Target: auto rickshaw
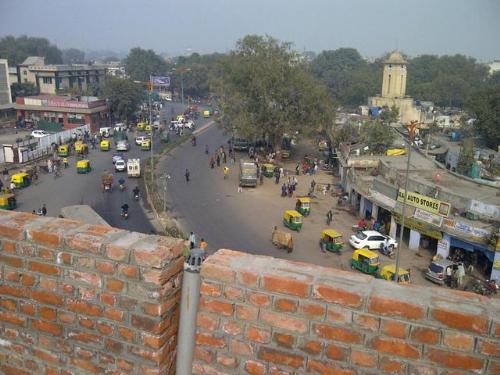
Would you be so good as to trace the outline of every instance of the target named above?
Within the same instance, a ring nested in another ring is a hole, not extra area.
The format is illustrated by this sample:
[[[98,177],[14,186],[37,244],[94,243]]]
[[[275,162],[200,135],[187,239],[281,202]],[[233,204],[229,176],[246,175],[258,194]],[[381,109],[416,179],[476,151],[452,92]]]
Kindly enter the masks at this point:
[[[88,145],[81,141],[77,141],[74,145],[75,149],[75,152],[81,155],[86,155],[88,152]]]
[[[274,169],[277,167],[273,164],[269,163],[262,164],[264,169],[263,173],[265,177],[272,178],[274,175]]]
[[[311,199],[307,197],[300,197],[297,199],[296,206],[296,210],[304,216],[308,216],[310,213],[311,206],[310,208]]]
[[[378,271],[377,277],[383,279],[390,281],[394,281],[395,269],[396,268],[395,264],[389,264],[380,268],[379,273]],[[398,273],[399,274],[398,281],[399,284],[411,284],[410,269],[399,268]]]
[[[110,149],[110,144],[109,140],[102,140],[100,143],[100,150],[103,151],[109,151]]]
[[[327,250],[333,252],[340,253],[343,247],[342,234],[332,229],[325,229],[321,232],[320,245],[321,250]]]
[[[89,160],[85,159],[86,160],[81,160],[77,161],[76,168],[77,166],[77,173],[82,174],[88,173],[91,171],[90,162]]]
[[[67,157],[69,154],[69,149],[68,145],[60,145],[58,148],[58,156],[61,157]]]
[[[183,122],[185,119],[184,115],[177,115],[176,120],[180,122]]]
[[[148,139],[146,139],[141,142],[141,150],[146,151],[150,150],[151,148],[151,141]]]
[[[144,129],[147,134],[151,134],[152,130],[152,125],[147,124]]]
[[[286,210],[283,216],[283,222],[285,226],[292,230],[300,231],[300,230],[302,226],[302,218],[303,216],[298,212],[294,210]]]
[[[17,189],[22,188],[29,186],[31,182],[31,180],[28,174],[23,172],[24,173],[18,173],[11,176],[11,183],[13,183]]]
[[[3,193],[5,194],[0,194],[0,209],[13,210],[16,208],[16,202],[15,195],[10,193]]]
[[[378,254],[366,248],[361,248],[363,249],[358,249],[353,251],[351,262],[351,266],[353,269],[357,269],[364,273],[374,275],[376,274],[380,266],[380,262]]]
[[[138,124],[137,122],[137,129],[142,131],[143,130],[144,130],[147,124],[148,123],[143,122],[139,122]]]

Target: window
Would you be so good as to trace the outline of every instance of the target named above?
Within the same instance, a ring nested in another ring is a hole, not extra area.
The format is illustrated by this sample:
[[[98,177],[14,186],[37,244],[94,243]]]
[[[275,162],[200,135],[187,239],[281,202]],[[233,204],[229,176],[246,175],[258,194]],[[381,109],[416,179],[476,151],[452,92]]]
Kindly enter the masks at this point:
[[[42,77],[43,84],[52,84],[52,77]]]

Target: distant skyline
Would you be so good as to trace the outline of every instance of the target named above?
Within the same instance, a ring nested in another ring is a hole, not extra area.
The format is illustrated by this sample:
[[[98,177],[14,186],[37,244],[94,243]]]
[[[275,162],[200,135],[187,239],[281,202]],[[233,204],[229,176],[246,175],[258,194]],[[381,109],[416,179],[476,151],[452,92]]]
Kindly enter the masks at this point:
[[[373,58],[396,49],[411,56],[423,54],[463,54],[485,62],[500,58],[500,0],[343,0],[312,0],[308,1],[288,0],[209,0],[88,0],[84,1],[64,0],[0,0],[0,37],[11,34],[44,37],[60,48],[77,48],[83,50],[109,50],[123,53],[136,46],[175,56],[184,54],[188,51],[203,53],[226,52],[234,47],[237,40],[248,34],[268,34],[283,41],[292,42],[297,50],[318,52],[345,47],[355,47],[364,57]]]

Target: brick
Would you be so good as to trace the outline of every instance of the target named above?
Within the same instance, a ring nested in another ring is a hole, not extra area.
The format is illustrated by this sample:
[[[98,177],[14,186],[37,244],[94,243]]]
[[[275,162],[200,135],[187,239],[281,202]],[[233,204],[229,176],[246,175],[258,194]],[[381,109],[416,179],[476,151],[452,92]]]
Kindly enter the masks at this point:
[[[139,274],[138,268],[136,266],[120,264],[118,267],[118,273],[123,276],[130,279],[137,279]]]
[[[279,346],[291,349],[294,346],[295,342],[295,337],[291,335],[275,332],[273,335],[273,341]]]
[[[26,303],[22,302],[21,304],[20,302],[20,312],[26,315],[34,316],[35,314],[36,308],[34,304],[30,303]]]
[[[480,339],[477,351],[482,354],[490,356],[499,357],[500,357],[500,343],[492,341]]]
[[[39,255],[38,253],[39,258],[50,261],[54,261],[55,259],[55,254],[53,251],[46,248],[40,248],[39,251]]]
[[[201,296],[200,301],[200,310],[204,310],[210,312],[217,313],[226,316],[232,316],[234,308],[233,304],[221,301],[210,299]]]
[[[365,330],[371,331],[373,332],[378,331],[380,324],[380,318],[370,315],[358,313],[354,313],[353,318],[353,322],[355,326]]]
[[[104,346],[107,351],[110,351],[114,353],[121,353],[123,350],[123,344],[117,341],[109,339],[106,339],[104,343]]]
[[[326,320],[329,322],[336,323],[351,323],[352,321],[353,312],[343,307],[332,305],[328,305],[327,312]]]
[[[401,317],[408,320],[414,320],[423,319],[425,316],[425,309],[421,306],[417,304],[410,303],[399,300],[377,296],[371,296],[368,306],[368,311],[372,313],[379,314],[385,316],[397,317]]]
[[[60,268],[56,266],[48,264],[36,262],[29,262],[29,270],[36,272],[45,274],[50,275],[55,275],[59,276],[61,272]]]
[[[201,332],[196,334],[196,344],[199,345],[209,346],[215,348],[220,348],[218,349],[224,348],[226,347],[226,343],[224,339],[225,338],[220,337],[220,338],[215,337],[211,334],[203,333]]]
[[[160,335],[155,335],[146,333],[142,333],[141,336],[142,342],[144,345],[153,349],[159,349],[172,337],[172,333],[168,331],[167,331]]]
[[[412,327],[411,334],[410,336],[412,340],[419,343],[428,344],[438,344],[440,337],[440,331],[436,329],[424,327]]]
[[[279,328],[284,330],[303,334],[307,332],[308,328],[307,321],[290,316],[284,314],[261,310],[260,316],[260,320],[265,323],[272,327]]]
[[[275,301],[275,308],[277,311],[288,312],[295,312],[297,309],[297,301],[292,300],[285,298],[276,298]]]
[[[141,330],[156,334],[162,333],[166,327],[170,324],[170,321],[165,319],[158,320],[156,319],[152,319],[148,317],[137,315],[132,315],[131,322],[132,326]]]
[[[73,331],[75,330],[68,332],[67,336],[69,339],[77,341],[84,343],[100,343],[101,341],[101,336],[92,334],[86,332],[80,331]]]
[[[25,273],[21,274],[21,282],[23,286],[34,286],[36,282],[36,278],[31,274],[30,274]]]
[[[119,336],[126,341],[131,342],[135,341],[134,340],[135,335],[134,331],[131,330],[124,327],[120,327],[118,328]]]
[[[194,350],[194,360],[197,361],[202,361],[208,364],[212,363],[213,362],[215,358],[215,353],[205,348],[203,348],[196,346]]]
[[[26,324],[26,318],[22,317],[15,313],[11,313],[6,311],[0,311],[0,321],[8,323],[19,326],[23,326],[23,328]]]
[[[304,363],[304,357],[299,355],[293,354],[286,352],[267,347],[260,347],[258,354],[258,358],[262,360],[277,364],[288,366],[296,369],[302,367]]]
[[[229,300],[235,300],[242,301],[244,298],[244,294],[242,289],[234,287],[228,286],[226,286],[224,292],[224,297]]]
[[[484,360],[475,356],[464,354],[460,354],[429,347],[427,350],[427,358],[432,362],[439,365],[450,369],[469,370],[481,370],[484,365]]]
[[[258,284],[259,280],[259,276],[258,274],[253,272],[240,270],[237,275],[237,279],[240,284],[244,286],[251,287],[256,287]]]
[[[309,294],[309,283],[289,277],[278,276],[274,275],[264,275],[262,282],[262,289],[267,291],[286,294],[294,296],[303,297],[307,297]]]
[[[95,323],[93,320],[80,317],[79,320],[79,324],[83,327],[84,327],[88,329],[94,329],[95,325]]]
[[[247,373],[253,375],[265,375],[267,371],[266,365],[262,363],[257,361],[251,360],[249,360],[245,362],[244,368]]]
[[[231,368],[235,368],[238,364],[238,362],[237,358],[229,356],[223,354],[219,354],[217,357],[217,363],[225,367]]]
[[[31,375],[30,372],[22,370],[16,366],[15,367],[5,364],[1,364],[0,362],[0,370],[2,370],[3,374],[4,375]]]
[[[137,265],[147,267],[162,268],[172,261],[174,259],[178,258],[184,247],[184,242],[183,240],[159,236],[147,236],[141,241],[136,243],[133,248],[131,254]],[[205,264],[202,268],[201,273],[203,275]]]
[[[330,359],[340,361],[346,361],[348,352],[346,348],[338,345],[330,344],[331,345],[327,345],[325,351],[325,355]]]
[[[229,268],[224,266],[211,263],[204,263],[201,269],[201,274],[202,278],[206,279],[222,281],[228,283],[234,282],[235,278],[235,272]]]
[[[204,281],[201,283],[200,290],[200,294],[203,295],[214,297],[220,297],[222,294],[222,286],[221,284],[211,283]]]
[[[48,290],[53,292],[56,291],[57,285],[57,281],[54,279],[52,279],[44,277],[40,277],[39,281],[39,285],[41,289],[43,289]]]
[[[56,319],[56,317],[57,313],[55,309],[47,307],[41,306],[39,308],[39,314],[41,318],[45,320],[52,321]]]
[[[406,372],[406,364],[402,362],[399,360],[393,359],[386,357],[381,357],[379,361],[379,369],[385,373],[405,374]],[[413,375],[417,375],[418,374],[410,373]]]
[[[29,214],[17,214],[11,215],[5,220],[0,220],[0,237],[5,237],[16,240],[22,240],[24,237],[24,227],[28,225],[37,221],[33,215]],[[4,218],[4,215],[7,215],[6,211],[2,211],[2,219]]]
[[[230,342],[230,348],[229,352],[235,354],[235,355],[248,356],[253,356],[253,350],[252,346],[245,342],[233,339]]]
[[[56,260],[57,264],[67,265],[71,265],[72,261],[72,256],[70,253],[62,252],[58,252]]]
[[[439,322],[444,325],[451,328],[470,331],[475,333],[486,334],[488,327],[488,320],[484,316],[478,315],[472,315],[455,311],[439,308],[433,308],[431,312],[432,317]]]
[[[261,343],[267,343],[269,342],[271,338],[271,334],[270,330],[252,326],[248,326],[247,329],[245,337],[249,340]]]
[[[95,266],[97,270],[101,273],[108,274],[113,274],[115,271],[115,265],[113,262],[101,261],[96,261]]]
[[[38,290],[30,292],[31,299],[35,300],[42,304],[46,304],[56,306],[62,306],[63,302],[63,298],[60,296],[56,294],[39,290]]]
[[[110,306],[114,306],[116,303],[116,296],[109,294],[105,293],[101,293],[100,297],[100,301],[105,304]]]
[[[218,321],[217,317],[214,317],[210,315],[199,312],[197,316],[197,327],[200,328],[211,331],[215,331],[218,326]]]
[[[103,369],[99,367],[90,361],[76,358],[70,358],[70,363],[75,366],[88,372],[95,374],[99,374],[103,373]]]
[[[325,301],[329,303],[333,303],[349,307],[355,308],[359,308],[363,302],[363,295],[352,291],[323,284],[314,285],[313,290],[313,298],[320,299]]]
[[[500,361],[494,361],[490,360],[489,363],[488,374],[500,374]]]
[[[68,310],[79,314],[100,317],[103,315],[101,307],[84,301],[74,300],[68,300],[66,303]],[[106,312],[110,310],[106,309]]]
[[[472,351],[474,346],[474,337],[469,335],[458,332],[445,331],[443,338],[443,344],[447,347],[451,349],[462,351]]]
[[[11,241],[3,240],[2,239],[1,243],[3,251],[9,253],[14,254],[16,251],[16,243]]]
[[[9,271],[5,273],[5,280],[8,281],[15,283],[19,283],[21,279],[21,273],[16,271]],[[0,275],[1,277],[1,273]]]
[[[378,357],[376,352],[370,352],[357,350],[352,348],[351,353],[351,363],[353,364],[361,367],[376,368],[378,360]]]
[[[405,338],[407,337],[408,329],[408,325],[404,323],[397,321],[393,320],[389,320],[383,319],[382,321],[382,325],[381,330],[383,334],[389,336],[399,338]]]
[[[75,268],[79,269],[86,268],[91,269],[95,268],[95,258],[86,256],[82,256],[76,257],[75,255],[74,260],[74,264]]]
[[[28,230],[28,237],[34,242],[38,244],[50,246],[54,247],[58,247],[61,243],[61,237],[60,233],[50,231],[32,230]]]
[[[95,288],[99,288],[102,286],[102,282],[101,278],[98,274],[94,273],[77,271],[73,270],[69,270],[69,277],[75,280],[86,284]]]
[[[344,328],[331,326],[323,324],[314,324],[313,329],[314,333],[320,337],[325,339],[338,341],[355,344],[358,344],[362,342],[362,336],[357,332],[353,330]]]
[[[309,318],[321,318],[325,316],[326,311],[326,307],[323,305],[314,303],[304,302],[300,302],[299,307],[299,313]]]
[[[7,299],[0,299],[0,305],[3,309],[11,311],[16,311],[17,309],[17,303],[15,300]]]
[[[105,253],[106,257],[112,260],[119,261],[127,261],[130,255],[130,250],[127,248],[110,244],[105,247]]]
[[[420,352],[418,348],[405,342],[404,340],[378,337],[374,337],[371,342],[371,347],[380,352],[385,353],[396,355],[402,357],[414,359],[420,359]]]
[[[235,312],[236,318],[249,321],[255,321],[257,318],[258,314],[258,310],[256,307],[243,305],[235,305]]]
[[[59,312],[59,316],[58,317],[60,322],[65,323],[73,323],[75,320],[76,319],[75,314],[62,312]]]
[[[0,285],[0,295],[6,295],[21,298],[19,297],[24,297],[28,294],[26,288],[10,287],[12,286],[4,285]]]
[[[247,298],[250,303],[256,306],[261,307],[266,307],[270,305],[271,303],[271,298],[269,295],[261,293],[255,292],[249,292]]]
[[[54,336],[61,336],[63,329],[62,330],[62,325],[56,323],[46,322],[39,320],[32,320],[31,324],[34,329],[48,333]]]
[[[308,368],[309,372],[316,373],[323,375],[356,375],[357,373],[356,371],[336,366],[331,363],[314,360],[308,360]]]
[[[117,293],[121,292],[123,289],[125,284],[123,281],[116,279],[107,279],[106,282],[106,290],[110,292]]]
[[[23,265],[23,259],[21,258],[9,256],[7,256],[0,254],[0,264],[8,265],[8,266],[16,268],[21,268]]]
[[[234,336],[240,335],[243,331],[244,329],[243,324],[230,320],[224,320],[222,324],[222,329],[225,333],[229,335]]]

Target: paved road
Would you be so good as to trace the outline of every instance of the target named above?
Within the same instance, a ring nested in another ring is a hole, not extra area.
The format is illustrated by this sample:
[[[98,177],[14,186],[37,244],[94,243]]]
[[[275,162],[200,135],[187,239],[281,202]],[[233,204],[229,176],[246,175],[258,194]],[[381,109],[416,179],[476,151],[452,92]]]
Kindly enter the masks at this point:
[[[150,221],[151,214],[143,199],[138,203],[132,199],[132,190],[135,185],[139,184],[143,193],[142,179],[128,179],[126,172],[116,173],[111,160],[114,151],[104,152],[97,150],[90,150],[89,158],[91,162],[92,170],[90,174],[76,174],[75,158],[70,158],[70,167],[64,170],[61,177],[54,179],[53,175],[40,174],[39,182],[35,185],[19,191],[17,196],[18,204],[18,210],[29,212],[40,207],[44,202],[47,206],[49,216],[58,216],[62,207],[77,204],[88,204],[111,225],[117,227],[145,233],[150,233],[153,227]],[[115,176],[115,187],[112,193],[102,193],[100,180],[101,174],[104,170],[113,171]],[[123,155],[125,159],[138,157],[143,162],[150,154],[145,151],[141,151],[134,141],[135,136],[132,132],[128,137],[132,148]],[[176,103],[168,103],[161,117],[171,118],[171,108],[178,114],[181,110],[183,105]],[[126,202],[129,206],[129,220],[123,220],[120,215],[120,206]],[[123,192],[118,191],[117,182],[121,175],[125,178],[127,189]],[[159,140],[155,140],[155,146],[159,144]]]

